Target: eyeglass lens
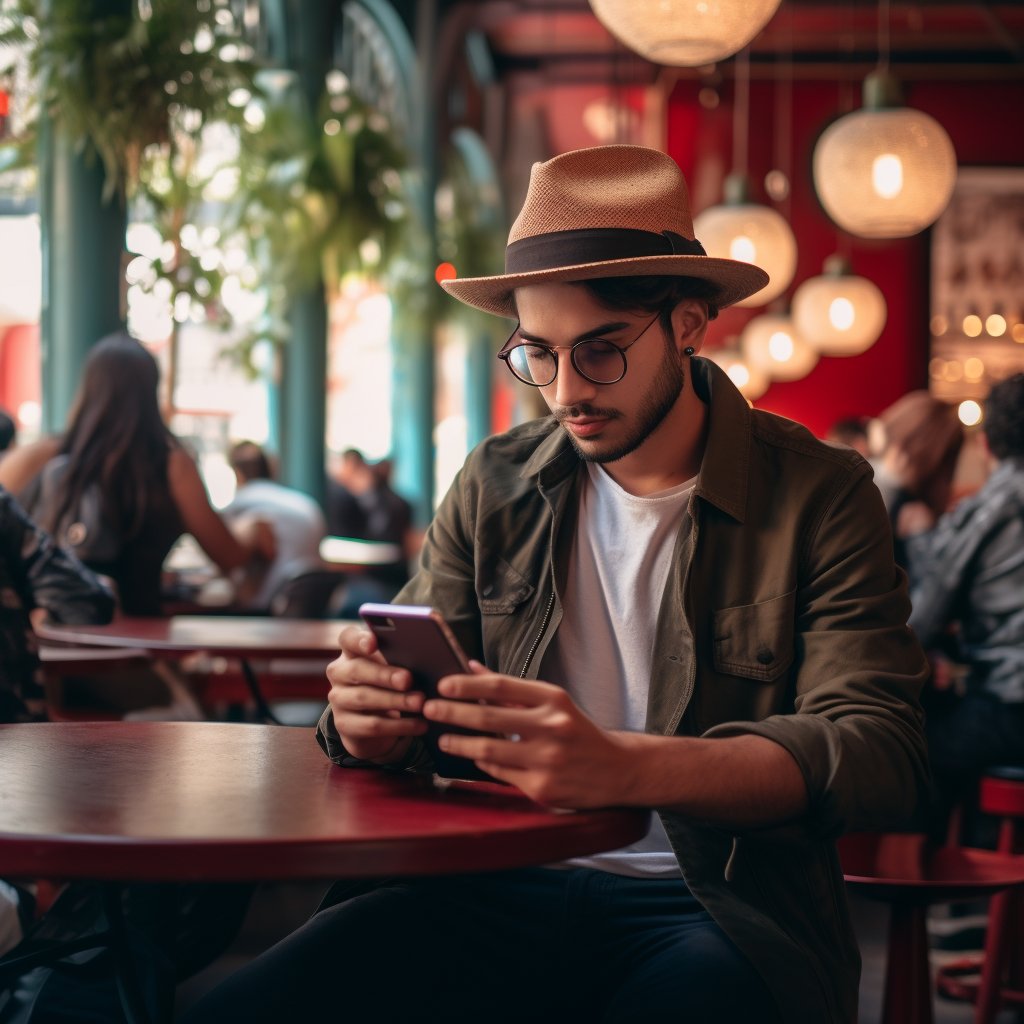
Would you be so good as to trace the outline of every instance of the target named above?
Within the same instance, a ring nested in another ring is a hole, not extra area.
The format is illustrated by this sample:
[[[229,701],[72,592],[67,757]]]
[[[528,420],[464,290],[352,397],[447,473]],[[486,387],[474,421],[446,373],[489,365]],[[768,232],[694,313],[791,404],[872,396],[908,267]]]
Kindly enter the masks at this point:
[[[615,383],[624,376],[626,368],[626,360],[624,352],[612,343],[598,339],[578,343],[571,349],[571,359],[574,367],[582,376],[595,383],[604,384]],[[543,387],[553,382],[557,374],[558,365],[556,352],[544,346],[526,343],[514,347],[508,354],[508,363],[513,372],[524,382]]]

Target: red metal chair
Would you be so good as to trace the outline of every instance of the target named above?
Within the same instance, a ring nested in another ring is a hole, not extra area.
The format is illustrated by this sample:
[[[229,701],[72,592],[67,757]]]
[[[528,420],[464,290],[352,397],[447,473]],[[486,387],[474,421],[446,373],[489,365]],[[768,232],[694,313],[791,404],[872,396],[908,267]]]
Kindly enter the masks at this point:
[[[990,903],[984,955],[960,959],[938,969],[936,981],[938,991],[947,998],[976,1003],[975,1024],[992,1024],[1002,1006],[1024,1006],[1024,910],[1019,889],[1006,889],[994,894]],[[1002,767],[990,770],[980,784],[979,810],[1001,819],[996,849],[1003,854],[1020,854],[1024,849],[1024,768]]]
[[[931,905],[984,896],[1024,885],[1024,858],[990,850],[930,845],[923,834],[861,834],[843,836],[838,844],[845,879],[850,889],[891,906],[882,1024],[932,1024],[934,1017],[926,919],[927,908]]]

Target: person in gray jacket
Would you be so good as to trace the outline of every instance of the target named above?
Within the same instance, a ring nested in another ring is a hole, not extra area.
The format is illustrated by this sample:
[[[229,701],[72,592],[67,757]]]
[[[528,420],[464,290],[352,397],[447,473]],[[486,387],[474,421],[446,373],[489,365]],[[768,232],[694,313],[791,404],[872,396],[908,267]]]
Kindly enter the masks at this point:
[[[686,183],[673,159],[652,149],[612,146],[571,152],[534,166],[525,205],[510,234],[505,275],[445,282],[455,298],[519,323],[499,355],[519,381],[538,388],[552,414],[486,440],[471,453],[428,528],[419,569],[397,601],[438,608],[473,661],[471,674],[444,678],[438,700],[413,691],[409,671],[382,663],[372,635],[354,626],[344,630],[318,739],[337,764],[428,772],[433,761],[423,738],[428,720],[442,725],[441,747],[554,808],[637,806],[655,810],[647,837],[624,849],[526,870],[389,883],[330,907],[225,983],[187,1019],[438,1021],[739,1021],[848,1024],[856,1018],[859,959],[834,840],[842,830],[905,822],[927,788],[927,768],[918,697],[927,666],[910,629],[905,581],[894,565],[886,511],[860,454],[818,441],[800,425],[751,408],[721,370],[698,355],[717,309],[760,290],[768,276],[750,264],[708,257],[693,233]]]
[[[982,488],[936,522],[926,506],[905,506],[898,524],[907,551],[913,610],[909,622],[927,649],[941,648],[967,672],[957,685],[929,689],[927,697],[927,732],[936,788],[938,826],[952,805],[972,801],[984,769],[997,765],[1024,765],[1024,372],[994,384],[985,403],[983,430],[994,468]],[[940,657],[935,678],[940,684],[949,676]]]

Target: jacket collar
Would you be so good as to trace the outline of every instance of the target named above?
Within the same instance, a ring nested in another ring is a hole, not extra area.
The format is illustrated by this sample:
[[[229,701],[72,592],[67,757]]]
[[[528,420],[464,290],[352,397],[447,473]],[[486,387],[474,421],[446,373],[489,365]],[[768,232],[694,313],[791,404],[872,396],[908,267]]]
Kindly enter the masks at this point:
[[[745,519],[749,478],[749,463],[751,447],[752,415],[748,403],[724,371],[716,364],[705,358],[692,358],[690,363],[693,385],[697,394],[709,408],[709,420],[705,449],[695,493],[741,523]]]
[[[709,407],[709,424],[705,449],[695,493],[740,522],[744,519],[747,499],[749,458],[751,435],[751,411],[746,401],[724,371],[708,359],[692,358],[690,362],[692,382],[696,393]],[[565,432],[549,416],[545,422],[549,431],[524,465],[520,475],[524,478],[536,476],[544,483],[554,483],[579,468],[580,462]]]

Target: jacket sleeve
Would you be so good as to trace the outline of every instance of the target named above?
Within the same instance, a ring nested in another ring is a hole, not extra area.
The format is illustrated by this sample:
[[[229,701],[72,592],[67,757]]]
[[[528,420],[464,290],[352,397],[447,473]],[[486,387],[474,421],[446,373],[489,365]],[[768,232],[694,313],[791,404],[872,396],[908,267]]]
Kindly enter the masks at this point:
[[[25,584],[26,598],[33,607],[44,609],[50,620],[56,623],[77,624],[110,622],[115,606],[114,593],[100,581],[99,577],[80,562],[74,555],[57,545],[51,536],[35,525],[17,502],[6,492],[2,492],[3,499],[4,541],[10,558],[15,560]]]
[[[930,647],[955,616],[954,609],[970,564],[985,533],[980,523],[974,522],[969,505],[942,517],[932,530],[906,539],[905,544],[910,578],[913,609],[909,623],[925,647]]]
[[[394,599],[394,603],[445,608],[445,618],[468,657],[480,658],[482,647],[480,636],[479,613],[475,598],[472,545],[467,542],[463,513],[466,499],[462,485],[464,471],[460,471],[437,511],[427,531],[420,555],[420,569]],[[332,762],[347,767],[366,764],[348,754],[334,726],[330,706],[322,715],[317,727],[317,741]],[[431,768],[430,754],[418,738],[413,743],[407,756],[402,762],[387,767],[393,770],[421,771]]]
[[[816,528],[809,532],[802,555],[797,596],[795,713],[772,716],[756,723],[728,723],[712,731],[718,735],[754,733],[776,741],[788,750],[802,771],[809,795],[809,814],[805,823],[814,833],[837,834],[842,831],[893,827],[910,823],[925,801],[930,779],[919,696],[927,676],[927,661],[906,621],[910,610],[905,577],[893,562],[891,533],[881,497],[865,473],[855,473],[836,489]]]

